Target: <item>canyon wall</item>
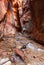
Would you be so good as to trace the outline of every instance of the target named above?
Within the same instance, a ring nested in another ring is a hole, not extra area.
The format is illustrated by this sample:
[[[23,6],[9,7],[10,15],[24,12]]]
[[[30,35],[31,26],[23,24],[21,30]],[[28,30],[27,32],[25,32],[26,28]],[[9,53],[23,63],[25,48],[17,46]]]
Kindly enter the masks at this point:
[[[30,36],[31,34],[31,37],[41,43],[44,43],[44,0],[5,0],[7,1],[3,0],[0,0],[0,36],[3,35],[9,35],[17,33],[15,32],[18,31],[22,32],[20,31],[25,32],[26,32],[27,35],[27,32]]]

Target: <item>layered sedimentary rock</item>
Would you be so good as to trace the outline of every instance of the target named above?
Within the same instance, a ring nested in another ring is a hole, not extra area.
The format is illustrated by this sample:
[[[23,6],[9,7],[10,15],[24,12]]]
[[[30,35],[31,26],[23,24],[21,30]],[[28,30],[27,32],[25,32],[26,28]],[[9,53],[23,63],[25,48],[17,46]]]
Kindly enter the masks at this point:
[[[7,1],[3,0],[0,0],[0,34],[1,32],[0,36],[2,33],[4,35],[15,34],[17,30],[18,31],[22,31],[21,30],[24,32],[28,33],[30,35],[31,33],[31,37],[34,38],[34,39],[40,41],[38,42],[43,42],[44,44],[44,0],[13,0],[15,1],[11,0],[5,0]]]
[[[0,28],[2,25],[3,30],[0,29],[0,30],[2,33],[2,35],[4,31],[4,35],[15,34],[16,30],[20,31],[19,30],[21,29],[19,17],[19,13],[18,10],[19,6],[17,5],[19,5],[17,0],[14,1],[10,0],[6,1],[8,2],[4,1],[5,2],[1,1],[0,2],[1,3],[2,3],[0,6],[2,9],[0,11],[1,11],[0,14],[1,14],[0,17]],[[4,6],[3,4],[4,2]],[[7,8],[6,6],[7,4]],[[5,3],[6,3],[6,4],[5,5]],[[1,7],[1,5],[2,5],[2,6]],[[1,16],[2,16],[2,17],[1,18]]]

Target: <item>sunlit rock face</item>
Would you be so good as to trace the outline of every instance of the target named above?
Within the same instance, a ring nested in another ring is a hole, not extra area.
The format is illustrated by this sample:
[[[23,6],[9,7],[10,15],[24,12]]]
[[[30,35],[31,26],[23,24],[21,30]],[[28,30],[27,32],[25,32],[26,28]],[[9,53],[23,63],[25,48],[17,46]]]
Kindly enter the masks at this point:
[[[7,1],[3,0],[0,0],[0,22],[2,20],[4,16],[7,11],[7,7],[8,1],[6,0]]]
[[[16,28],[17,30],[21,28],[20,23],[19,15],[18,8],[20,8],[20,1],[19,4],[17,0],[12,1],[12,0],[11,1],[9,0],[5,1],[3,0],[1,1],[0,2],[1,3],[2,3],[0,6],[1,10],[0,8],[0,28],[2,26],[4,34],[4,35],[15,34],[16,32]],[[0,31],[2,31],[1,28]],[[3,26],[2,24],[3,21]]]
[[[13,18],[14,14],[14,13],[11,12],[13,11],[8,11],[6,16],[6,20],[5,23],[6,21],[4,31],[4,35],[9,35],[17,33],[16,32],[15,26],[14,17]]]
[[[43,42],[44,44],[44,0],[34,0],[31,2],[32,6],[32,15],[34,26],[35,26],[33,30],[33,37],[37,40],[42,43]]]
[[[6,0],[7,1],[3,0],[0,0],[0,37],[3,36],[3,30],[4,26],[3,24],[5,17],[6,12],[7,13],[8,1]]]

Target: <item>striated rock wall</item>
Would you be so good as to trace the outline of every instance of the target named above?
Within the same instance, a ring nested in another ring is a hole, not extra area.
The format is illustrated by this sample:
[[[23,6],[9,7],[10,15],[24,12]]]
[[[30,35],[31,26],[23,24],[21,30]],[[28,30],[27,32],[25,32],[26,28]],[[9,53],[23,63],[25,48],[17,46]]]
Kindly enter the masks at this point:
[[[5,0],[7,1],[3,0],[0,0],[0,37],[2,33],[4,35],[8,35],[15,34],[17,30],[18,31],[26,32],[27,35],[27,32],[30,36],[31,35],[32,38],[40,42],[43,42],[44,44],[44,0]]]

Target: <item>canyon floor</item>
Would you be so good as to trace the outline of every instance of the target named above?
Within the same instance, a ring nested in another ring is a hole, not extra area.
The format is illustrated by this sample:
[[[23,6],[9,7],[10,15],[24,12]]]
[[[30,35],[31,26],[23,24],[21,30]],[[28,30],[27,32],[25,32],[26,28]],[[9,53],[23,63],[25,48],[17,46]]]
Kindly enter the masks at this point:
[[[44,46],[38,43],[37,43],[29,38],[26,38],[25,35],[24,35],[20,33],[16,33],[16,35],[15,35],[12,37],[13,36],[9,37],[4,37],[4,38],[0,40],[0,65],[40,65],[44,65]],[[9,60],[5,61],[6,60],[7,57]],[[15,53],[15,49],[17,49],[16,51]],[[9,63],[8,61],[10,61],[10,64]],[[25,60],[24,58],[25,55]],[[5,60],[3,60],[4,58]],[[3,63],[3,61],[4,61],[4,62]],[[7,64],[7,62],[8,62],[8,63]]]

